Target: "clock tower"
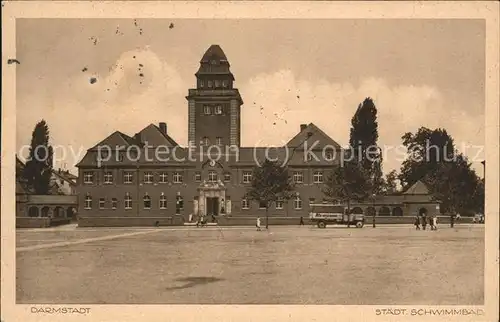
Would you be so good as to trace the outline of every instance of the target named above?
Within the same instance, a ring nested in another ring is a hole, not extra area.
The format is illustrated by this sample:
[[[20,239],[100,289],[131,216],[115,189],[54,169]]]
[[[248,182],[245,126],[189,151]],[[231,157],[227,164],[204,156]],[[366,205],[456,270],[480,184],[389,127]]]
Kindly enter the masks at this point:
[[[195,146],[209,146],[213,145],[226,146],[240,146],[240,122],[241,108],[243,102],[239,92],[233,85],[235,80],[233,75],[230,70],[230,65],[226,56],[219,45],[212,45],[205,53],[200,62],[200,66],[196,74],[196,89],[190,89],[186,98],[188,101],[188,136],[189,144]]]

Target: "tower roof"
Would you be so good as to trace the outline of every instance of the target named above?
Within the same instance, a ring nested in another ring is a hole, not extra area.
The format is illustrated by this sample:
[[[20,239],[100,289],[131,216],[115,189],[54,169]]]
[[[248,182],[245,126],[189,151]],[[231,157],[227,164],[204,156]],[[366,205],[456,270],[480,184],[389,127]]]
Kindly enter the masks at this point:
[[[200,62],[200,63],[204,63],[212,61],[223,61],[227,62],[227,58],[225,54],[219,45],[215,44],[212,44],[208,49],[203,56]]]

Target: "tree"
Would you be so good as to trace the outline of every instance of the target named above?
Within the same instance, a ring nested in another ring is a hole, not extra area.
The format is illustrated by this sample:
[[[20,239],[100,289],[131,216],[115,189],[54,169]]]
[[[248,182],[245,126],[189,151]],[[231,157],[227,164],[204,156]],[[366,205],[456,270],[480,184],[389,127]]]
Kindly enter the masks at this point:
[[[399,177],[404,188],[409,187],[417,181],[422,180],[426,183],[434,197],[442,202],[440,211],[454,213],[458,211],[472,210],[479,211],[484,207],[484,197],[481,201],[481,181],[464,155],[455,151],[453,138],[449,135],[445,129],[430,129],[422,127],[415,133],[405,133],[402,138],[404,146],[408,149],[408,157],[403,163]]]
[[[261,166],[254,167],[251,185],[246,195],[249,200],[253,200],[265,205],[266,215],[266,230],[268,227],[268,211],[272,204],[279,200],[289,200],[292,194],[293,188],[288,172],[288,167],[279,165],[278,161],[271,161],[266,159]]]
[[[396,170],[393,170],[387,174],[385,179],[384,182],[383,192],[386,194],[392,194],[396,192],[397,192],[397,183],[398,175]]]
[[[334,170],[332,174],[328,179],[324,191],[325,195],[331,198],[339,201],[344,204],[347,204],[347,210],[350,214],[350,206],[352,201],[362,202],[369,196],[372,190],[372,187],[369,180],[369,174],[367,170],[361,166],[361,164],[353,160],[349,160],[337,166]]]
[[[50,193],[50,182],[52,174],[53,164],[53,150],[49,143],[49,129],[44,119],[38,123],[36,125],[33,131],[29,153],[23,175],[26,179],[28,186],[32,188],[36,194],[41,194],[45,195]]]
[[[380,193],[383,185],[382,166],[382,154],[377,144],[378,138],[377,108],[371,98],[366,98],[358,107],[351,121],[350,138],[350,146],[353,150],[355,159],[360,163],[364,170],[368,175],[368,179],[373,189],[372,193],[376,194]]]

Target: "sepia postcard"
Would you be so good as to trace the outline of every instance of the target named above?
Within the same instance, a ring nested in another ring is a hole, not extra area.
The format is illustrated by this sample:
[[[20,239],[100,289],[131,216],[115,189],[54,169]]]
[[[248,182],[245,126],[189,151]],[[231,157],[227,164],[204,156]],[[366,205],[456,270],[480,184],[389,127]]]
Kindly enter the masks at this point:
[[[1,322],[46,321],[499,321],[499,2],[458,2],[198,1],[2,1]]]

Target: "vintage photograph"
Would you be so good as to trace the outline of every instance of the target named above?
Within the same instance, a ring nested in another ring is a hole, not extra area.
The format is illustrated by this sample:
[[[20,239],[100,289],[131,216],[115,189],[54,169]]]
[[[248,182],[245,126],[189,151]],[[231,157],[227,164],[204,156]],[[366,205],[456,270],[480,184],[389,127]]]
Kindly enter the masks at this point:
[[[485,19],[305,19],[63,18],[17,18],[15,22],[15,56],[9,57],[8,68],[15,68],[15,155],[4,156],[15,160],[15,303],[45,314],[61,303],[77,313],[90,305],[147,304],[224,305],[377,305],[410,307],[401,316],[433,315],[424,306],[458,306],[445,314],[479,320],[485,315],[485,230],[499,210],[486,207],[487,142],[486,137],[487,29]]]

